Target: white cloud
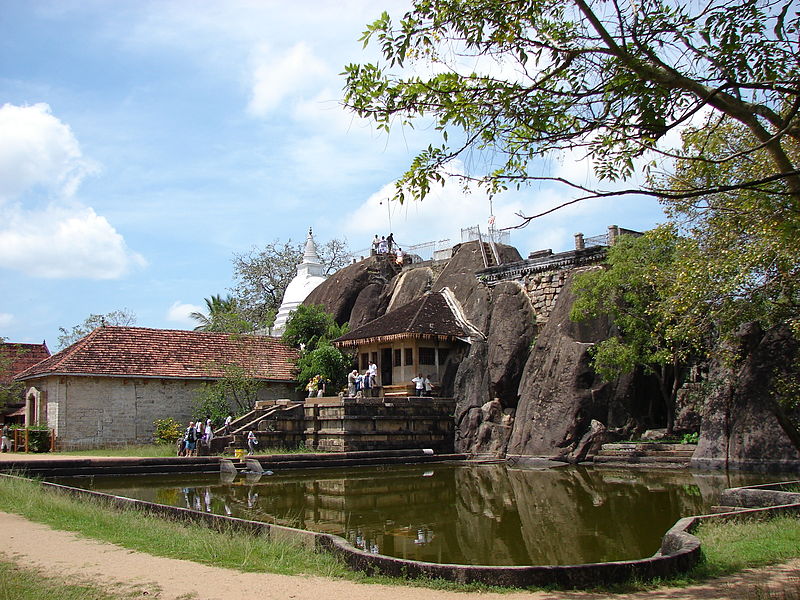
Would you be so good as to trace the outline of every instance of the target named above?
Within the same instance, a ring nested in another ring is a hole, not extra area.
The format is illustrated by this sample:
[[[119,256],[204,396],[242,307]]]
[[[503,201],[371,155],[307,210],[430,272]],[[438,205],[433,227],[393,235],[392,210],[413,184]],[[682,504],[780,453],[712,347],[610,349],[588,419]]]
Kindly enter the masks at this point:
[[[269,47],[263,44],[256,48],[253,58],[251,97],[248,106],[248,113],[258,117],[264,117],[276,110],[287,98],[307,93],[309,89],[316,91],[319,87],[319,80],[329,76],[330,70],[314,55],[312,50],[307,44],[300,42],[281,55],[275,55]]]
[[[3,211],[3,224],[0,228],[0,267],[18,270],[34,277],[59,278],[113,279],[123,276],[132,268],[146,266],[145,259],[128,248],[123,238],[104,217],[97,215],[92,208],[77,205],[69,207],[50,206],[40,211],[24,211],[14,208]]]
[[[79,145],[70,128],[52,115],[48,104],[39,103],[31,106],[19,106],[4,104],[0,109],[0,201],[12,199],[32,188],[39,186],[60,196],[72,196],[85,175],[97,172],[97,166],[83,156]]]
[[[146,262],[143,257],[128,248],[123,238],[105,218],[73,198],[83,178],[98,169],[93,162],[83,156],[78,142],[69,127],[51,114],[49,105],[40,103],[32,106],[3,105],[0,109],[0,268],[14,269],[33,277],[111,279],[123,276],[132,268],[144,266]],[[37,208],[24,207],[32,200],[43,200]]]
[[[373,235],[386,235],[391,231],[399,245],[407,250],[412,246],[428,242],[448,240],[453,244],[461,242],[461,229],[480,224],[482,233],[487,231],[490,205],[487,195],[475,189],[466,192],[463,185],[454,177],[448,177],[445,186],[434,185],[429,194],[423,201],[407,201],[402,205],[389,199],[395,194],[394,183],[387,184],[371,196],[354,211],[344,216],[339,228],[348,238],[356,249],[368,247]],[[506,227],[520,221],[513,215],[523,207],[521,194],[509,192],[495,197],[492,202],[491,212],[496,216],[496,228]]]
[[[14,315],[7,313],[0,313],[0,327],[7,327],[11,325],[14,321]]]
[[[184,326],[192,327],[197,324],[190,316],[191,313],[196,312],[203,312],[203,308],[199,306],[187,303],[182,303],[179,299],[171,305],[167,312],[166,318],[168,321],[178,323]]]

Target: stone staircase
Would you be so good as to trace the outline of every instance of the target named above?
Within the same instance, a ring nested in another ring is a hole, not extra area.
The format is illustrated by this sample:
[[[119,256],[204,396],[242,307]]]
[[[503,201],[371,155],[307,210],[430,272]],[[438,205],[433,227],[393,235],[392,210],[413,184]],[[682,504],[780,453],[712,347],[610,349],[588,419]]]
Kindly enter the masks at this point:
[[[638,442],[626,442],[624,443],[615,443],[603,444],[601,451],[594,458],[594,463],[599,465],[616,466],[622,465],[633,466],[667,468],[687,468],[696,447],[694,444]]]

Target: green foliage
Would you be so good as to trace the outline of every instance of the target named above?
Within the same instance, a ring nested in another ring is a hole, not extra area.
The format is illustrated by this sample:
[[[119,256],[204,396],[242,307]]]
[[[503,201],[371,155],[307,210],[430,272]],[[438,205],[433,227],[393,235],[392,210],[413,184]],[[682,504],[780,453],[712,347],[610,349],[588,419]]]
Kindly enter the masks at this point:
[[[263,385],[260,381],[254,378],[242,367],[230,364],[222,366],[225,376],[213,382],[203,384],[195,395],[193,413],[194,419],[203,419],[210,418],[216,424],[222,423],[227,416],[233,412],[236,417],[240,416],[252,410],[258,397],[259,391]]]
[[[300,389],[308,389],[308,384],[314,376],[321,376],[333,389],[338,390],[346,384],[346,378],[351,362],[350,357],[331,345],[330,341],[345,334],[348,329],[347,324],[338,325],[331,314],[327,313],[321,305],[300,305],[290,314],[282,340],[293,346],[301,348],[301,355],[298,362]]]
[[[657,184],[693,194],[711,186],[731,185],[734,189],[711,196],[705,195],[699,198],[664,200],[665,210],[684,238],[680,269],[675,272],[676,284],[682,292],[678,301],[681,308],[703,314],[707,329],[715,328],[725,338],[747,321],[758,321],[765,329],[786,321],[800,334],[800,256],[796,250],[800,245],[800,215],[798,198],[786,181],[770,181],[745,189],[738,189],[744,182],[767,177],[772,169],[765,149],[747,153],[752,134],[741,125],[725,121],[713,132],[700,128],[687,131],[684,135],[685,152],[702,152],[709,162],[678,160],[674,171],[658,180]],[[786,143],[787,154],[796,164],[800,159],[800,146],[796,143]]]
[[[797,164],[787,153],[787,143],[800,137],[796,112],[799,96],[800,55],[796,47],[800,13],[779,2],[741,0],[697,5],[689,3],[580,2],[480,0],[417,0],[398,23],[385,14],[368,26],[361,41],[377,45],[383,57],[380,63],[345,66],[345,102],[356,114],[371,119],[380,131],[421,121],[440,130],[443,144],[423,148],[397,183],[396,200],[425,198],[432,183],[442,183],[449,164],[460,158],[464,164],[489,165],[483,172],[461,174],[462,180],[477,181],[490,193],[546,178],[568,184],[580,199],[609,195],[598,188],[542,176],[540,159],[565,150],[591,157],[599,180],[629,180],[645,153],[660,152],[659,140],[697,114],[709,114],[706,130],[714,130],[723,115],[742,124],[750,134],[747,153],[763,146],[769,158],[768,175],[787,181],[796,198],[800,188]],[[620,194],[645,192],[662,198],[681,195],[671,188],[633,186]],[[677,153],[699,163],[707,160],[702,148],[686,149]],[[714,183],[704,188],[708,192],[719,191]],[[750,187],[753,178],[735,184]]]
[[[659,383],[668,418],[667,428],[671,431],[672,412],[682,370],[692,353],[700,347],[702,340],[689,313],[677,313],[675,301],[681,293],[674,286],[674,273],[680,241],[670,228],[661,228],[647,233],[641,237],[621,236],[613,247],[609,248],[606,268],[592,270],[575,276],[573,288],[577,297],[570,315],[575,321],[609,315],[618,334],[596,344],[592,349],[594,369],[605,379],[611,380],[638,367],[655,376]]]
[[[20,426],[11,426],[11,431],[20,431],[20,442],[24,445],[24,439],[25,431],[27,431],[28,441],[28,447],[31,452],[49,452],[50,448],[50,429],[45,425],[33,425],[28,427]]]
[[[241,333],[253,332],[259,325],[248,321],[241,313],[237,300],[230,295],[223,299],[220,295],[213,295],[209,298],[206,298],[207,314],[196,312],[191,313],[190,317],[199,323],[194,331]]]
[[[59,326],[60,335],[58,337],[58,348],[63,349],[75,343],[90,333],[98,327],[105,326],[134,326],[136,323],[136,315],[127,309],[122,309],[103,314],[91,314],[81,324],[74,326],[69,330]]]
[[[25,387],[24,382],[16,382],[11,380],[12,373],[11,370],[14,360],[23,354],[24,350],[15,349],[11,351],[12,345],[6,346],[5,338],[0,337],[0,382],[8,379],[8,383],[0,383],[0,409],[2,409],[6,404],[20,402],[23,398]]]
[[[699,433],[695,432],[689,433],[684,434],[681,440],[681,444],[697,444],[699,440]]]
[[[179,423],[173,418],[168,418],[164,419],[158,419],[154,421],[154,430],[153,439],[156,444],[175,444],[182,435],[183,433],[183,425]]]
[[[314,378],[318,378],[313,389],[317,391],[322,380],[326,383],[327,395],[334,395],[346,384],[347,374],[350,369],[351,362],[350,358],[329,344],[325,343],[308,352],[303,353],[298,361],[298,379],[304,389],[309,390],[308,385]]]
[[[300,347],[309,352],[321,345],[325,344],[347,332],[347,324],[338,325],[331,314],[327,313],[322,305],[308,305],[302,304],[290,313],[282,339],[288,344],[295,347]]]

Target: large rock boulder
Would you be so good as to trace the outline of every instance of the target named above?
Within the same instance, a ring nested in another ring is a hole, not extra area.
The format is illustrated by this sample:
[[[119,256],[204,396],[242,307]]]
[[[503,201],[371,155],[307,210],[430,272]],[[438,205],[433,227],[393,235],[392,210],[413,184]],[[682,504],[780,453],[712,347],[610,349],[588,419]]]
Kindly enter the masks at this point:
[[[457,400],[456,414],[457,434],[456,447],[458,451],[485,454],[501,455],[504,451],[512,430],[518,399],[519,382],[536,329],[533,309],[522,287],[513,282],[505,282],[485,291],[491,312],[485,315],[479,315],[480,321],[488,325],[486,340],[474,341],[469,353],[459,366],[454,387],[454,394]],[[476,281],[475,286],[483,286]]]
[[[781,425],[775,400],[782,383],[797,375],[798,341],[787,326],[779,326],[765,333],[755,324],[744,325],[737,334],[734,342],[728,350],[736,359],[713,363],[708,377],[715,388],[708,398],[703,410],[699,442],[691,463],[698,467],[745,469],[750,470],[797,470],[800,466],[800,454]]]
[[[400,271],[400,266],[388,255],[375,255],[339,270],[314,289],[304,301],[306,305],[313,304],[322,305],[327,312],[331,313],[339,324],[350,321],[353,310],[361,293],[367,286],[374,285],[380,286],[381,291]],[[366,297],[359,307],[358,318],[362,319],[367,318],[370,310],[365,307]],[[365,294],[371,298],[375,297],[376,287]]]
[[[483,332],[487,332],[491,308],[489,304],[490,296],[488,287],[479,283],[476,278],[475,273],[485,268],[480,243],[476,241],[461,244],[455,248],[451,259],[433,283],[431,289],[435,292],[447,287],[452,291],[464,309],[467,317],[473,325]],[[511,246],[497,245],[503,263],[521,260],[519,252]]]
[[[612,331],[609,321],[603,318],[577,323],[570,321],[569,312],[574,301],[570,276],[551,313],[548,321],[539,334],[526,365],[519,388],[520,399],[513,430],[507,451],[511,457],[544,457],[565,460],[583,459],[593,445],[586,436],[592,429],[592,420],[596,421],[595,432],[598,436],[606,431],[599,426],[607,424],[611,404],[615,402],[616,387],[602,382],[592,369],[589,350],[593,344],[609,337]]]
[[[387,312],[400,307],[413,301],[430,291],[434,278],[433,270],[427,266],[423,266],[404,270],[398,277],[394,278],[385,292],[388,296],[388,300],[386,308]]]
[[[534,312],[529,299],[522,286],[514,282],[503,282],[491,289],[491,310],[487,335],[488,349],[487,364],[492,398],[498,398],[504,408],[516,408],[518,401],[518,389],[524,367],[537,329]]]

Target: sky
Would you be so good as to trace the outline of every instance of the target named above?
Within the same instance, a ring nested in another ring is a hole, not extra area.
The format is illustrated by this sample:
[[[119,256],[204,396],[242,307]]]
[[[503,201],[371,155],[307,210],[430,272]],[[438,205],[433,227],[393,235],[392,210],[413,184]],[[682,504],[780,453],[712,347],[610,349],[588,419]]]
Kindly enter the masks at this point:
[[[531,214],[569,199],[569,191],[542,184],[497,195],[491,205],[483,193],[465,193],[456,182],[437,189],[422,202],[390,203],[394,183],[417,153],[438,139],[427,126],[379,132],[341,107],[344,65],[375,60],[377,49],[358,42],[363,30],[385,10],[400,17],[410,6],[401,0],[225,0],[0,0],[0,336],[12,342],[41,343],[56,351],[59,328],[71,329],[90,315],[124,309],[135,314],[137,326],[193,330],[189,313],[203,308],[205,297],[229,293],[234,284],[232,257],[276,240],[302,242],[311,227],[318,243],[343,236],[357,255],[365,253],[374,235],[392,234],[405,247],[441,240],[461,241],[461,229],[479,225],[484,232],[491,213],[498,229],[518,224],[517,211]],[[569,250],[577,231],[589,236],[604,233],[609,224],[642,231],[664,220],[656,201],[630,198],[582,202],[511,232],[510,242],[524,256],[538,249]],[[590,166],[578,156],[556,157],[542,168],[584,182],[592,179]]]

